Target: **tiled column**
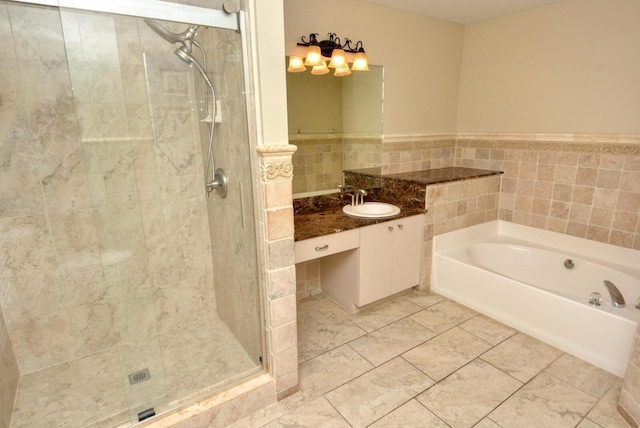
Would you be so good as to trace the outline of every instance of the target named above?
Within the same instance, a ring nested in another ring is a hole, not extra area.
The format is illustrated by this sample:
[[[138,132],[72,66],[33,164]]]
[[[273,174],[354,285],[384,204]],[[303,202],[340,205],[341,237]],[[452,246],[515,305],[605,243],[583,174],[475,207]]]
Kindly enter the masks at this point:
[[[640,426],[640,325],[636,332],[631,357],[628,366],[618,404],[618,411],[627,421],[629,425],[636,428]]]
[[[298,370],[295,269],[294,250],[294,231],[292,193],[292,179],[293,173],[292,156],[296,149],[295,145],[273,145],[271,146],[259,146],[257,150],[261,157],[260,161],[261,183],[264,187],[264,211],[261,217],[266,247],[265,327],[267,335],[267,362],[269,371],[275,379],[278,399],[283,399],[298,390]]]

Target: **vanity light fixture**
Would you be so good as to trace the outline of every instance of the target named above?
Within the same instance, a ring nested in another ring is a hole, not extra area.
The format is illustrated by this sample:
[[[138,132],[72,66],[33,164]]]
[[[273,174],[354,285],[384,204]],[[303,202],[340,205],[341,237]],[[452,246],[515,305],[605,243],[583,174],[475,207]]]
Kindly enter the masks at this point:
[[[318,33],[310,33],[308,42],[303,36],[297,45],[307,47],[306,56],[304,60],[300,57],[290,57],[289,64],[287,71],[292,72],[302,72],[306,70],[305,66],[309,66],[313,67],[312,74],[325,74],[329,72],[328,68],[335,68],[334,76],[345,76],[351,74],[351,70],[358,71],[368,71],[368,57],[364,50],[362,41],[357,42],[352,46],[353,40],[345,39],[343,45],[340,39],[335,33],[328,33],[329,39],[320,41],[317,40]],[[350,70],[347,62],[346,53],[350,53],[355,54],[353,65]],[[330,62],[327,66],[323,58],[330,58]]]

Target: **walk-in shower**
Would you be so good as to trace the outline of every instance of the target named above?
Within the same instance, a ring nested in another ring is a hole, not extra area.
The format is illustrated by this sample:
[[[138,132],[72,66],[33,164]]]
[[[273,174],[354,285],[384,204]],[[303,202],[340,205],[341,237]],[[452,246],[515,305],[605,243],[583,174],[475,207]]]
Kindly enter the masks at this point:
[[[105,1],[83,0],[0,0],[0,123],[0,423],[0,427],[116,427],[131,425],[232,385],[264,371],[251,147],[248,128],[246,71],[242,21],[232,2],[217,10],[153,0]]]

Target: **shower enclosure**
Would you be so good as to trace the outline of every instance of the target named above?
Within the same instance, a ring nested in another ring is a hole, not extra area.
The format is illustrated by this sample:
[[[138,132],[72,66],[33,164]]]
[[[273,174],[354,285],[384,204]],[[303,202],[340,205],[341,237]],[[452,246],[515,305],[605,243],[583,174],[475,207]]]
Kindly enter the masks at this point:
[[[102,427],[129,426],[150,415],[159,414],[264,371],[251,149],[248,129],[245,53],[241,17],[231,2],[211,1],[219,10],[154,1],[35,0],[31,2],[0,0],[0,203],[0,427]]]

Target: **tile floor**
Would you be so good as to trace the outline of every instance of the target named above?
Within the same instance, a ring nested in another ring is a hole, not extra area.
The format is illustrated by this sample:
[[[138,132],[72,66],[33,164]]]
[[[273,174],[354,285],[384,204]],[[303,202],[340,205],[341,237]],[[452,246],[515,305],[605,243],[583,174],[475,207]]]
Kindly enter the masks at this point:
[[[412,291],[356,314],[349,314],[323,295],[308,298],[298,302],[300,392],[237,423],[233,427],[456,427],[534,427],[625,428],[629,427],[615,410],[622,382],[620,378],[436,294]]]

